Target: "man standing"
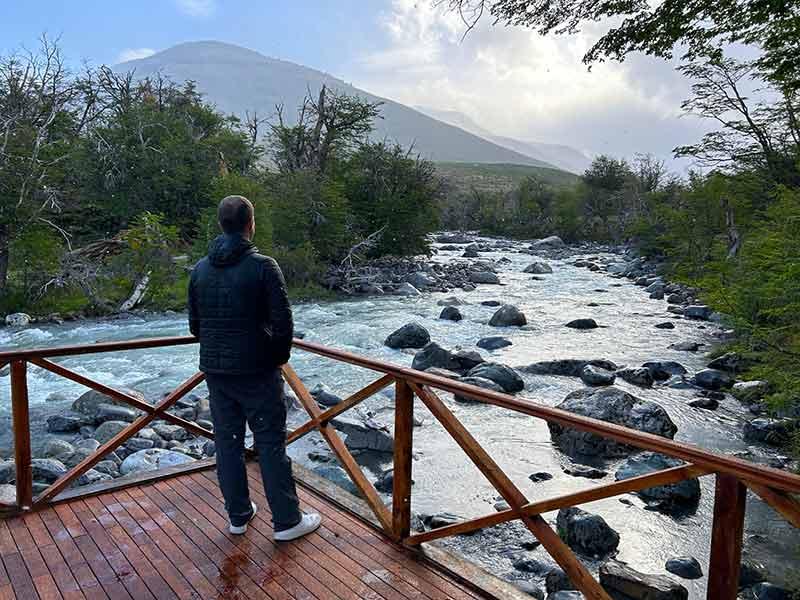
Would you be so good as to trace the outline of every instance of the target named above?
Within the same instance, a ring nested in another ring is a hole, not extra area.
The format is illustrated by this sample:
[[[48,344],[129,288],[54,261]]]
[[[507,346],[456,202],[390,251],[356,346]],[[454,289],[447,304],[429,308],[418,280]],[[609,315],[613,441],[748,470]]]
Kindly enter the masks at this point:
[[[280,366],[289,361],[293,332],[293,320],[282,273],[274,259],[259,254],[252,241],[255,230],[254,210],[251,202],[241,196],[228,196],[220,202],[218,212],[219,224],[223,233],[210,244],[208,254],[193,269],[189,285],[189,329],[200,341],[200,370],[205,372],[215,433],[218,478],[229,516],[230,532],[237,535],[244,534],[250,521],[255,517],[257,506],[250,500],[244,452],[246,422],[253,434],[266,495],[272,514],[275,541],[286,541],[298,538],[317,529],[321,520],[319,514],[301,514],[289,458],[286,453],[286,408],[283,396],[283,382]]]

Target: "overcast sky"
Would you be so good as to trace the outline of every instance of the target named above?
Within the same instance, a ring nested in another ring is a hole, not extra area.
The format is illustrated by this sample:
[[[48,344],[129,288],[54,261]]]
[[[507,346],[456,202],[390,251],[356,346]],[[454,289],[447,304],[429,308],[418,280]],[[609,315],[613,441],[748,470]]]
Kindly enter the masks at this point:
[[[459,18],[432,7],[430,0],[304,0],[296,2],[256,0],[141,0],[137,2],[110,2],[106,0],[39,0],[32,2],[2,1],[0,12],[0,52],[22,45],[35,46],[39,34],[60,35],[65,52],[74,60],[87,59],[96,64],[117,62],[146,55],[184,41],[214,39],[242,45],[266,54],[327,71],[367,91],[408,104],[462,112],[483,127],[501,135],[530,140],[568,144],[585,151],[627,156],[646,151],[668,159],[674,146],[698,140],[704,124],[680,114],[680,103],[688,95],[688,84],[668,62],[637,56],[625,62],[600,64],[588,71],[580,58],[601,32],[588,30],[572,37],[543,37],[529,30],[492,27],[488,19],[461,41],[464,27]]]

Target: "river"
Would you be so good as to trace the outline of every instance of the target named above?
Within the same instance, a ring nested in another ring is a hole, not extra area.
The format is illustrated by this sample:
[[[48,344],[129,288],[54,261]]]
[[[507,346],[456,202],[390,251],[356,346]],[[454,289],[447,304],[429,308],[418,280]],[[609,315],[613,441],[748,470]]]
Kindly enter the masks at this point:
[[[692,373],[706,366],[706,354],[669,350],[670,343],[695,341],[708,350],[717,338],[718,326],[711,323],[685,320],[668,313],[666,301],[650,299],[644,289],[626,280],[571,265],[577,257],[549,261],[555,272],[536,279],[522,272],[533,257],[514,251],[481,252],[481,258],[495,261],[503,285],[478,285],[476,291],[424,294],[413,298],[397,296],[298,304],[295,308],[296,323],[309,340],[410,367],[414,352],[391,350],[382,344],[388,333],[410,321],[418,321],[429,330],[432,339],[447,347],[474,349],[479,338],[500,334],[512,340],[514,345],[493,352],[481,351],[485,358],[515,366],[557,358],[609,359],[620,365],[638,366],[649,360],[677,360]],[[610,475],[598,482],[566,475],[561,469],[571,461],[552,446],[545,422],[483,405],[455,403],[445,394],[450,407],[531,500],[559,495],[613,480],[614,462],[603,465]],[[713,498],[713,477],[703,477],[700,505],[688,514],[673,516],[646,509],[644,502],[632,495],[597,502],[583,507],[602,516],[621,536],[618,557],[640,571],[663,574],[668,557],[694,555],[707,571]],[[424,424],[415,429],[412,511],[423,513],[448,511],[468,517],[491,513],[497,494],[442,429],[418,404]],[[777,453],[768,448],[751,448],[742,440],[742,424],[750,415],[740,403],[728,396],[714,412],[687,406],[697,391],[658,387],[643,389],[618,380],[617,385],[644,399],[655,401],[666,409],[678,428],[675,439],[727,454],[749,450],[760,463]],[[62,365],[106,384],[137,389],[153,400],[189,377],[196,370],[197,350],[194,345],[63,359]],[[22,330],[0,329],[0,350],[187,334],[186,315],[172,314],[146,318],[73,322],[60,325],[34,325]],[[746,549],[750,556],[766,566],[774,581],[782,580],[800,543],[797,532],[750,494],[746,527]],[[526,557],[547,558],[542,548],[527,552],[506,535],[485,535],[450,542],[495,573],[512,580],[532,577],[513,568],[514,561]],[[321,382],[343,397],[376,378],[374,373],[296,351],[291,362],[309,387]],[[66,409],[82,387],[32,367],[29,374],[31,406],[39,432],[45,415]],[[526,397],[551,407],[582,385],[578,378],[524,375]],[[481,304],[488,299],[517,305],[527,316],[528,326],[498,330],[487,323],[495,309]],[[469,303],[459,307],[465,318],[460,322],[440,320],[437,301],[452,294]],[[357,410],[373,412],[377,419],[391,424],[392,396],[382,393]],[[307,451],[321,447],[319,437],[310,436],[290,449],[294,459],[311,466]],[[9,378],[0,378],[0,419],[9,424]],[[565,322],[581,317],[593,317],[602,327],[584,332],[564,327]],[[695,581],[680,580],[690,591],[690,598],[704,598],[705,578]],[[528,474],[548,470],[555,478],[541,483],[530,482]],[[460,260],[460,251],[439,251],[434,261]],[[673,320],[676,329],[656,329],[654,324]],[[616,255],[599,255],[599,259],[620,260]],[[5,425],[3,438],[8,445],[9,425]]]

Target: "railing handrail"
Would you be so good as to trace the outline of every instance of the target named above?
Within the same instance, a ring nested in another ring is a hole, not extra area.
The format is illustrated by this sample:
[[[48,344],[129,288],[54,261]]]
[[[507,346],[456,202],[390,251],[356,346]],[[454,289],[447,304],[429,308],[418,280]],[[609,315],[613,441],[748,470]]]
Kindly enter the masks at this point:
[[[800,493],[800,476],[734,457],[715,453],[696,446],[543,405],[527,398],[484,389],[444,377],[296,338],[293,343],[294,347],[318,355],[386,374],[424,386],[428,386],[555,423],[591,433],[646,450],[662,453],[714,471],[729,474],[746,481],[791,493]],[[107,352],[194,344],[199,340],[193,336],[174,336],[134,340],[0,352],[0,365],[14,361],[82,355]]]

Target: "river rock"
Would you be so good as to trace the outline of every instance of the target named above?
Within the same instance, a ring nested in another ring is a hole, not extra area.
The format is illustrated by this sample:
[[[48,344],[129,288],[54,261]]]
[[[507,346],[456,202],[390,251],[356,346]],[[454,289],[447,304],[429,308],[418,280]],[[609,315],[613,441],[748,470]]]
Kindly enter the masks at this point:
[[[738,372],[743,367],[744,359],[738,353],[732,352],[718,357],[711,361],[708,365],[709,368],[734,373]]]
[[[763,397],[769,393],[770,389],[770,383],[766,381],[755,380],[741,382],[735,383],[732,388],[732,392],[735,397],[741,401],[747,403],[752,403],[760,401]]]
[[[26,327],[31,323],[32,319],[29,314],[21,313],[14,313],[8,314],[5,318],[5,324],[10,327]]]
[[[553,479],[553,476],[550,472],[538,472],[530,474],[528,477],[532,482],[537,483]]]
[[[754,585],[751,589],[753,600],[791,600],[796,597],[788,590],[767,582],[761,582]]]
[[[114,461],[110,460],[104,460],[97,463],[94,468],[97,472],[104,473],[114,478],[118,477],[120,476],[119,469],[118,465]]]
[[[104,404],[125,407],[129,406],[95,390],[89,390],[76,399],[72,406],[72,410],[76,412],[87,416],[93,419],[96,419],[99,406]],[[146,402],[145,396],[136,390],[126,389],[119,389],[123,392],[138,399],[143,402]]]
[[[578,477],[590,479],[603,479],[607,474],[607,472],[596,468],[578,464],[562,467],[564,473],[574,477]]]
[[[191,434],[181,426],[164,423],[157,423],[151,426],[151,427],[159,437],[167,441],[177,441],[182,442],[188,440],[191,436]]]
[[[537,240],[532,243],[530,247],[533,250],[537,250],[551,248],[562,248],[566,246],[562,239],[558,236],[553,235],[548,237]]]
[[[320,406],[327,407],[332,407],[342,402],[342,398],[328,390],[324,385],[320,383],[313,388],[310,392],[311,395]]]
[[[453,356],[459,364],[461,370],[468,371],[477,366],[487,361],[477,352],[473,350],[457,349],[453,354]]]
[[[683,311],[683,315],[688,318],[698,320],[708,320],[711,315],[713,311],[710,307],[703,305],[694,305],[685,307]]]
[[[549,595],[548,600],[556,594],[572,593],[575,589],[575,586],[563,570],[559,567],[555,567],[550,569],[545,577],[545,583],[546,589]]]
[[[85,416],[75,413],[48,415],[46,422],[46,428],[48,432],[55,433],[65,433],[78,431],[83,426],[87,424],[87,420]]]
[[[169,450],[152,448],[135,452],[124,459],[119,469],[120,473],[124,476],[133,473],[145,471],[153,471],[191,462],[194,460],[187,455]]]
[[[394,295],[407,296],[411,297],[414,296],[420,296],[421,292],[414,286],[407,282],[401,282],[394,290]]]
[[[519,591],[537,600],[545,600],[545,594],[538,586],[533,583],[525,581],[518,581],[513,584]]]
[[[616,591],[633,600],[688,600],[688,590],[668,577],[659,575],[643,574],[633,569],[626,564],[616,561],[609,561],[600,566],[599,573],[599,579],[602,586],[608,590]]]
[[[742,559],[740,566],[739,583],[739,588],[746,588],[765,581],[767,578],[767,574],[762,566],[753,561],[752,559],[746,557]]]
[[[31,464],[32,476],[34,481],[51,484],[67,473],[67,467],[60,461],[49,457],[44,459],[32,459]]]
[[[654,380],[659,381],[664,381],[675,375],[684,375],[688,373],[687,369],[679,363],[672,361],[651,361],[643,364],[642,367],[648,369],[651,373]]]
[[[16,480],[16,467],[14,461],[5,461],[0,458],[0,484],[7,484]]]
[[[559,360],[543,361],[531,364],[521,368],[523,372],[536,375],[571,376],[579,377],[583,369],[587,365],[592,365],[607,370],[614,371],[618,369],[617,365],[610,361],[603,359],[590,360],[574,359],[561,359]]]
[[[464,318],[461,312],[456,306],[446,306],[442,311],[439,318],[441,319],[453,321],[460,321]]]
[[[421,515],[422,522],[427,529],[436,529],[450,525],[453,525],[465,520],[462,516],[447,512],[443,512],[430,515]]]
[[[675,350],[680,351],[695,352],[700,349],[700,344],[696,342],[680,342],[669,345],[669,348]]]
[[[154,447],[155,445],[154,441],[145,439],[139,438],[134,437],[126,442],[125,447],[131,452],[136,452],[140,450],[149,449]]]
[[[466,376],[459,379],[459,382],[497,392],[504,392],[503,388],[498,384],[486,378],[474,376]],[[454,399],[458,402],[465,403],[478,403],[480,402],[461,395],[454,395]]]
[[[94,438],[102,444],[108,441],[129,426],[129,423],[121,421],[106,421],[99,426],[94,432]]]
[[[557,518],[557,527],[559,536],[574,550],[588,557],[602,557],[615,552],[619,544],[619,534],[609,526],[601,516],[586,512],[576,507],[559,510]]]
[[[523,326],[527,324],[527,320],[524,314],[514,305],[508,304],[504,305],[495,312],[489,321],[489,325],[497,327]]]
[[[615,380],[615,376],[614,372],[608,371],[592,365],[586,365],[582,370],[580,376],[581,380],[587,385],[592,386],[601,386],[612,385]]]
[[[787,442],[790,437],[791,433],[797,426],[796,422],[791,419],[780,419],[758,418],[745,423],[744,428],[744,439],[749,442],[754,442],[763,443],[775,446],[779,446]]]
[[[651,372],[649,369],[642,367],[637,368],[633,367],[620,369],[615,372],[616,376],[631,384],[643,387],[652,387],[654,380]]]
[[[95,469],[90,469],[80,476],[73,485],[73,487],[89,485],[111,480],[114,478],[107,473],[103,473]]]
[[[461,373],[437,367],[430,367],[424,370],[427,373],[441,377],[444,377],[448,379],[457,380],[463,377]]]
[[[692,580],[701,578],[703,575],[701,564],[693,557],[689,556],[673,557],[666,561],[665,567],[667,571],[675,575],[684,579]]]
[[[387,346],[394,349],[413,348],[422,348],[430,342],[430,335],[426,328],[416,322],[412,322],[403,326],[389,335],[383,343]]]
[[[323,464],[313,467],[312,471],[323,478],[353,495],[357,496],[361,495],[359,490],[351,480],[344,469],[336,465]]]
[[[132,422],[141,414],[136,410],[124,406],[102,403],[97,405],[94,418],[96,423],[101,423],[107,421],[119,421]]]
[[[418,370],[424,371],[432,367],[436,367],[457,372],[461,370],[461,365],[451,351],[446,349],[434,342],[430,342],[417,352],[412,362],[412,368]]]
[[[450,233],[446,232],[435,236],[434,241],[438,243],[449,244],[469,244],[472,240],[467,234],[460,232]]]
[[[476,377],[490,380],[501,386],[504,391],[508,393],[514,393],[523,390],[525,386],[524,382],[517,372],[510,367],[499,363],[489,362],[484,362],[470,370],[467,374],[468,377]]]
[[[618,481],[684,465],[683,461],[657,453],[646,451],[629,458],[619,467],[615,474],[615,479]],[[644,499],[668,504],[682,504],[696,501],[700,498],[701,490],[698,479],[694,478],[670,484],[648,488],[635,492]]]
[[[699,408],[707,410],[717,410],[719,407],[719,401],[713,398],[705,397],[699,397],[689,402],[688,401],[688,405],[694,408]]]
[[[525,268],[522,272],[529,274],[550,274],[554,272],[551,266],[544,262],[539,261],[532,263]]]
[[[95,452],[101,445],[99,441],[93,438],[87,438],[75,442],[73,445],[76,451],[79,450],[83,450],[91,452]],[[140,436],[141,438],[141,431]]]
[[[506,338],[498,336],[491,336],[480,339],[477,343],[477,347],[490,351],[499,349],[510,346],[514,343]]]
[[[462,306],[468,303],[454,296],[451,296],[438,300],[436,305],[445,307],[448,306]]]
[[[45,458],[54,458],[64,454],[68,455],[73,453],[75,449],[73,445],[63,440],[57,438],[53,438],[46,441],[42,449],[42,456]]]
[[[714,390],[718,390],[731,387],[733,380],[730,375],[724,372],[713,369],[704,369],[697,372],[691,380],[694,384],[705,389]]]
[[[411,284],[414,288],[418,289],[434,285],[437,283],[435,279],[423,271],[418,271],[405,276],[403,281]]]
[[[570,321],[564,325],[570,328],[583,330],[594,329],[598,327],[598,325],[594,319],[588,318],[581,318]]]
[[[675,327],[674,323],[670,321],[656,323],[655,328],[662,329],[675,329]]]
[[[490,271],[473,271],[469,273],[469,279],[472,283],[479,284],[493,284],[497,285],[501,283],[500,282],[498,275]]]
[[[330,421],[332,425],[347,436],[345,443],[352,450],[367,450],[376,452],[391,453],[394,448],[394,439],[386,426],[372,419],[365,419],[361,420],[344,416],[340,416]]]
[[[672,439],[678,429],[665,410],[657,404],[639,399],[619,388],[611,386],[600,388],[585,388],[571,393],[556,407],[584,416],[594,418]],[[577,455],[611,457],[626,456],[633,450],[630,446],[586,432],[566,427],[551,421],[548,425],[553,443],[569,456]]]

